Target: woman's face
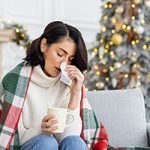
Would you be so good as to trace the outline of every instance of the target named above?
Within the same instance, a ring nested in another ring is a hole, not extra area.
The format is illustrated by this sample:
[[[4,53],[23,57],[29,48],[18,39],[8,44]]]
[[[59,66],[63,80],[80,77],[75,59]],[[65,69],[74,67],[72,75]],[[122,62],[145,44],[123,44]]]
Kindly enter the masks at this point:
[[[76,45],[73,40],[69,39],[64,39],[57,43],[52,44],[49,46],[47,46],[46,39],[43,39],[41,43],[41,51],[44,53],[45,61],[44,71],[46,75],[53,77],[56,77],[60,72],[60,65],[62,62],[66,62],[67,64],[71,64],[71,63],[74,58],[76,50]]]

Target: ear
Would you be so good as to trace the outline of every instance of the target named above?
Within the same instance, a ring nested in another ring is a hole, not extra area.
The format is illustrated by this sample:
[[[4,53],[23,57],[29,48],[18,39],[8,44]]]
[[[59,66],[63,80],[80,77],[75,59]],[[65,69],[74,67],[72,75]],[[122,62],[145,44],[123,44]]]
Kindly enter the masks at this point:
[[[45,52],[47,46],[47,42],[46,38],[43,38],[41,41],[41,45],[40,46],[41,52]]]

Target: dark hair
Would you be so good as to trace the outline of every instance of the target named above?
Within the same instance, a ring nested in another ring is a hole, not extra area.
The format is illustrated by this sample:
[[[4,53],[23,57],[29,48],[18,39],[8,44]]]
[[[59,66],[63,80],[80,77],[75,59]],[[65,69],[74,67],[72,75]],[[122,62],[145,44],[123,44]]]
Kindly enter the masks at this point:
[[[36,39],[31,43],[27,49],[26,53],[26,57],[24,59],[26,62],[32,66],[36,66],[36,65],[40,64],[42,68],[44,68],[45,62],[43,54],[40,49],[41,41],[44,37],[47,41],[47,44],[50,45],[54,43],[56,43],[63,39],[67,37],[71,38],[75,43],[76,45],[76,50],[75,57],[72,61],[72,65],[74,65],[81,71],[83,71],[87,69],[87,50],[84,41],[80,32],[80,31],[73,27],[60,21],[55,21],[47,25],[43,33],[40,37]]]

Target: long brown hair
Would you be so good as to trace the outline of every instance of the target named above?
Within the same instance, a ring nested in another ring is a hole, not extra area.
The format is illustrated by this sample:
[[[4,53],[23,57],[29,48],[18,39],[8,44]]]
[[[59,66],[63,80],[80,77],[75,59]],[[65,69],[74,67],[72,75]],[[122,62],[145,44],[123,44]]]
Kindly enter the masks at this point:
[[[47,25],[43,33],[40,37],[36,39],[31,43],[27,49],[26,53],[26,57],[24,59],[26,62],[32,66],[36,66],[36,65],[40,64],[42,68],[44,68],[45,62],[43,55],[43,54],[40,49],[41,41],[44,37],[47,41],[47,44],[50,45],[58,42],[64,38],[68,37],[72,39],[75,43],[77,48],[76,47],[76,51],[75,58],[73,59],[71,64],[76,66],[82,72],[87,69],[87,50],[85,44],[85,43],[79,30],[74,27],[64,23],[60,21],[55,21]]]

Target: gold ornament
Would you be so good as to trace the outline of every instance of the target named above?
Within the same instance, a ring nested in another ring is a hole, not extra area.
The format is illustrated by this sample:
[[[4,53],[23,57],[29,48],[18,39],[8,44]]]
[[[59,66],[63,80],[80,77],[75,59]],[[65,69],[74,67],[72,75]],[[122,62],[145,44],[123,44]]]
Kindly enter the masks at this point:
[[[115,62],[114,64],[114,68],[117,69],[121,68],[122,64],[119,62]]]
[[[150,83],[150,71],[147,75],[146,81],[149,83]]]
[[[137,5],[141,3],[141,0],[133,0],[133,3]]]
[[[117,7],[115,11],[117,12],[115,13],[120,13],[121,14],[124,10],[125,9],[121,6]]]
[[[116,45],[120,45],[121,44],[123,40],[121,35],[119,34],[114,34],[111,39],[112,42]]]
[[[120,31],[122,28],[122,23],[118,22],[115,24],[115,27],[116,31]]]
[[[116,0],[110,0],[111,3],[116,3],[118,1]]]
[[[99,89],[103,89],[104,87],[104,83],[99,81],[99,82],[96,83],[96,87]]]
[[[106,32],[106,27],[104,26],[102,26],[101,29],[102,32]]]
[[[114,16],[112,19],[112,23],[115,24],[116,24],[117,20]]]

